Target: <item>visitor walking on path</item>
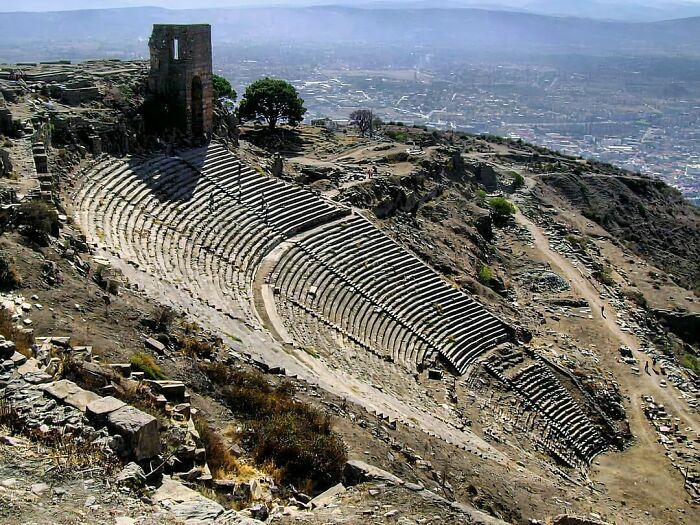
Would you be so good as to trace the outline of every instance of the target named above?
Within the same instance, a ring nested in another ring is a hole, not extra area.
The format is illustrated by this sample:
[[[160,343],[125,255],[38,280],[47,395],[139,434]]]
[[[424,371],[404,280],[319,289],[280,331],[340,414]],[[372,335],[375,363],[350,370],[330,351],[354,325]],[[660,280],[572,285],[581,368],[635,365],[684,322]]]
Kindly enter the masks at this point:
[[[603,304],[601,304],[601,314],[603,318],[606,318],[605,311],[605,305]]]

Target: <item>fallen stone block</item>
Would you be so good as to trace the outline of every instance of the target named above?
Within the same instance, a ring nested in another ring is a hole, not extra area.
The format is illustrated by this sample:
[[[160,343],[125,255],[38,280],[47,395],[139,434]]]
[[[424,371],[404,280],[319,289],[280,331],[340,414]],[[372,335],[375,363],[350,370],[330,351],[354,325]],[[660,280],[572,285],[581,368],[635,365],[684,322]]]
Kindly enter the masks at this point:
[[[116,477],[115,480],[117,484],[129,486],[133,488],[140,488],[145,486],[147,479],[144,471],[138,464],[131,462],[124,467]]]
[[[18,368],[18,373],[23,376],[30,372],[35,372],[39,370],[38,365],[39,367],[39,362],[34,358],[29,358],[25,363]]]
[[[15,367],[19,367],[23,365],[27,362],[27,357],[22,354],[15,352],[10,358],[13,362]]]
[[[192,499],[169,507],[168,510],[178,518],[188,523],[205,523],[213,521],[224,512],[224,508],[219,504],[202,496],[199,496]]]
[[[87,406],[94,401],[100,399],[99,395],[93,392],[81,389],[80,391],[73,394],[67,397],[64,401],[67,404],[77,409],[81,410],[82,413],[86,412]]]
[[[312,499],[310,502],[313,508],[317,508],[321,506],[325,505],[331,501],[334,497],[347,491],[345,487],[341,482]]]
[[[159,454],[161,450],[157,419],[156,418],[131,406],[125,406],[111,413],[107,417],[107,421],[108,427],[123,437],[127,445],[131,451],[131,455],[138,461],[145,459],[151,458]]]
[[[47,395],[60,401],[64,401],[68,397],[81,391],[82,389],[72,382],[64,379],[58,381],[45,384],[40,387]]]
[[[36,385],[53,382],[53,377],[41,371],[36,371],[34,372],[29,372],[23,376],[24,380],[28,383]]]
[[[171,417],[176,420],[185,421],[190,419],[191,411],[191,405],[188,403],[177,404],[172,410],[172,414]]]
[[[104,397],[101,397],[89,403],[86,408],[86,415],[93,423],[101,425],[106,423],[108,415],[126,406],[124,402],[111,396]]]
[[[151,380],[147,383],[154,387],[156,391],[164,396],[168,401],[181,403],[185,398],[186,388],[185,384],[179,381],[155,380]]]
[[[145,347],[154,351],[161,355],[165,353],[166,349],[165,345],[153,338],[147,338],[144,343]]]
[[[124,377],[129,377],[132,369],[130,363],[117,363],[108,365],[110,368]]]
[[[435,380],[442,380],[443,376],[443,372],[437,369],[429,369],[428,372],[428,379]]]
[[[344,467],[343,476],[343,483],[347,486],[353,486],[366,481],[380,481],[397,485],[401,485],[404,483],[401,479],[386,471],[374,466],[368,464],[360,460],[349,460]]]

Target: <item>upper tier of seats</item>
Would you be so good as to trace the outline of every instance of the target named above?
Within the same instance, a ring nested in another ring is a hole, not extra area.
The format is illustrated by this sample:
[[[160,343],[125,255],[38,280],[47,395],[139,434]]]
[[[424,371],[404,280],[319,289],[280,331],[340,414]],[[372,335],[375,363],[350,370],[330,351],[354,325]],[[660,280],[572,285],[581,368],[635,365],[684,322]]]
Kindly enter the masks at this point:
[[[273,275],[273,281],[280,296],[331,321],[336,327],[351,336],[357,342],[408,366],[415,367],[438,352],[461,373],[483,352],[510,338],[511,332],[508,326],[488,312],[481,304],[449,284],[430,268],[380,231],[370,222],[358,215],[347,220],[327,225],[301,237],[281,259]],[[299,327],[289,326],[292,333]]]
[[[75,197],[79,220],[93,240],[98,240],[143,269],[180,285],[198,298],[222,310],[231,309],[233,299],[250,319],[254,319],[250,308],[253,278],[262,259],[282,242],[306,231],[281,258],[272,276],[281,307],[287,302],[319,317],[367,349],[415,367],[438,352],[461,373],[478,355],[510,337],[510,329],[473,299],[458,290],[360,216],[349,217],[351,210],[298,186],[262,174],[250,168],[219,144],[213,143],[203,148],[188,150],[173,156],[158,155],[124,160],[106,158],[92,167]]]

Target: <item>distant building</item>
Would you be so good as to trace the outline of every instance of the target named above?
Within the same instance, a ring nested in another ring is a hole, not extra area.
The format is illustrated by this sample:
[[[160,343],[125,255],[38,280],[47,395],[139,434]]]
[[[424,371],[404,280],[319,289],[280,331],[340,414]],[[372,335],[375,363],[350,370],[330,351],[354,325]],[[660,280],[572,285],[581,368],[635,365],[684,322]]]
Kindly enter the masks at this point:
[[[182,131],[194,139],[209,138],[213,129],[213,94],[211,26],[207,24],[185,25],[155,24],[149,41],[150,57],[149,89],[151,93],[159,95],[173,102],[184,112],[183,127]]]
[[[685,172],[686,176],[696,177],[700,177],[700,164],[688,164],[686,167]]]

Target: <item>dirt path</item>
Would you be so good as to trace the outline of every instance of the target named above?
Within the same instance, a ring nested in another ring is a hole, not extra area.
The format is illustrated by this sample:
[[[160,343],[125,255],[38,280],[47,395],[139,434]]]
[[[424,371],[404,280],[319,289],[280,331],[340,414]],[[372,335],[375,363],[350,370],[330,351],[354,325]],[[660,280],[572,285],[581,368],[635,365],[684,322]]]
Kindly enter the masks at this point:
[[[687,424],[698,426],[697,418],[688,407],[677,395],[672,385],[665,388],[660,386],[661,376],[654,373],[634,375],[626,364],[618,362],[617,347],[599,348],[600,356],[606,367],[613,371],[623,393],[630,397],[626,409],[631,431],[635,437],[635,445],[622,453],[611,453],[598,457],[591,473],[592,478],[605,485],[611,498],[620,501],[637,496],[643,507],[684,507],[687,503],[687,494],[683,487],[683,478],[664,456],[666,451],[658,442],[656,432],[646,419],[642,409],[640,395],[651,394],[658,402],[662,402],[671,413]],[[569,281],[574,291],[589,302],[594,321],[620,345],[625,345],[633,349],[642,369],[648,356],[638,351],[641,344],[636,337],[622,330],[616,322],[617,311],[600,293],[594,284],[568,259],[550,248],[548,238],[540,227],[518,212],[515,219],[533,235],[535,249],[550,263],[554,270]],[[605,316],[601,315],[601,308],[604,304]]]

